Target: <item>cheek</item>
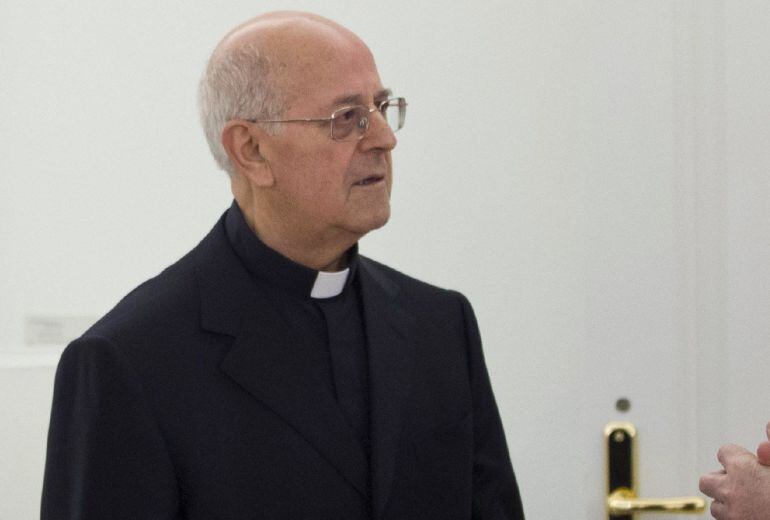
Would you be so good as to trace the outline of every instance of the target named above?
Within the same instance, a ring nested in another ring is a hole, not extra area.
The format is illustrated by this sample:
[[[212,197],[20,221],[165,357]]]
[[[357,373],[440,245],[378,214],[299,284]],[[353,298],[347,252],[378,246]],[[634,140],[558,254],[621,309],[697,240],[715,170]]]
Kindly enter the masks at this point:
[[[339,209],[349,197],[350,185],[355,173],[351,163],[355,153],[355,143],[343,143],[331,141],[326,135],[320,135],[317,139],[301,141],[297,139],[290,145],[283,149],[281,155],[277,156],[274,166],[276,173],[276,184],[288,205],[305,207],[305,212],[330,214]]]
[[[306,170],[312,172],[311,182],[327,192],[346,192],[352,178],[353,174],[351,166],[352,160],[352,154],[347,152],[347,150],[336,146],[335,142],[327,149],[307,156],[307,166]]]
[[[335,209],[341,207],[348,198],[350,189],[349,158],[341,154],[316,152],[304,155],[291,174],[294,189],[305,203],[323,213],[333,213]]]

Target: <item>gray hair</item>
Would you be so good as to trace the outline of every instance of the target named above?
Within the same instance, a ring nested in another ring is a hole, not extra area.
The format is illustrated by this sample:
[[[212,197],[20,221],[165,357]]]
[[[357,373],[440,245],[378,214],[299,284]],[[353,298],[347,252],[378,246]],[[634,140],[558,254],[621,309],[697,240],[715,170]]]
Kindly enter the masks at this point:
[[[218,166],[230,175],[234,174],[233,166],[221,142],[221,133],[227,121],[234,119],[280,119],[285,107],[285,101],[281,93],[281,88],[272,76],[270,57],[266,53],[252,45],[245,45],[233,48],[221,48],[214,51],[199,84],[198,100],[201,123],[210,149]],[[277,125],[265,125],[266,131],[276,134],[278,127]]]

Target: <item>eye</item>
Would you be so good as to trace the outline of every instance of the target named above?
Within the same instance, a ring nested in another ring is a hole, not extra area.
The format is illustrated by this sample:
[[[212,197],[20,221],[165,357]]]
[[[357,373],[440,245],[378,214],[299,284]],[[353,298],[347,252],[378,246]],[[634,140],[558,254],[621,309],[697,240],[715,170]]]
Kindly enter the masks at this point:
[[[335,113],[335,119],[339,119],[342,122],[352,122],[356,117],[356,108],[352,107],[347,109],[343,109]]]

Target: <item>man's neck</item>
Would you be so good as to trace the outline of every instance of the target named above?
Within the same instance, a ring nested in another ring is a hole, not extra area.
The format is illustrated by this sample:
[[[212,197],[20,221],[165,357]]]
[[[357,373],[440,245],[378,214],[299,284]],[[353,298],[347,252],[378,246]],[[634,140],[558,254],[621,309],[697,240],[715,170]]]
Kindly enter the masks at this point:
[[[276,219],[262,218],[250,207],[244,207],[238,204],[249,227],[267,246],[295,262],[318,271],[334,272],[343,270],[347,265],[347,252],[358,240],[360,236],[345,232],[329,233],[325,237],[320,233],[309,231],[299,233],[293,229],[286,229],[285,223]]]

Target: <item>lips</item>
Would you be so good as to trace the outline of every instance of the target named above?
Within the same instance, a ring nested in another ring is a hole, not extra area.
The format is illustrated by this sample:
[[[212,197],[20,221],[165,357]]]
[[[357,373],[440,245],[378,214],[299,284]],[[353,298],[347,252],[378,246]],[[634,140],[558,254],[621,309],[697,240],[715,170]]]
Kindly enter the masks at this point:
[[[384,180],[385,175],[372,175],[361,180],[353,184],[356,186],[366,186],[374,184]]]

